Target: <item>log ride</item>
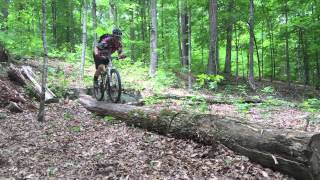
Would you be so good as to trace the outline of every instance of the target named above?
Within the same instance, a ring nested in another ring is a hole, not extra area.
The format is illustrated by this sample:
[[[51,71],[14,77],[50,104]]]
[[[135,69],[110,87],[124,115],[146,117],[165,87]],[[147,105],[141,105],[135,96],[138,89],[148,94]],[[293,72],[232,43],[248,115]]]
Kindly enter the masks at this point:
[[[128,125],[132,125],[156,132],[160,134],[172,136],[177,138],[190,139],[206,145],[214,145],[219,142],[236,152],[248,157],[252,161],[260,164],[265,167],[273,169],[298,179],[303,179],[320,180],[320,134],[312,134],[300,131],[268,128],[255,124],[227,117],[222,117],[214,115],[194,114],[188,112],[178,111],[167,109],[157,110],[146,107],[140,107],[122,104],[113,104],[105,102],[99,102],[87,95],[81,95],[79,100],[82,105],[90,111],[100,115],[109,115],[125,121]]]
[[[7,72],[10,80],[16,82],[21,85],[24,86],[28,86],[32,88],[33,92],[35,92],[36,95],[38,99],[40,99],[41,93],[41,85],[37,82],[36,77],[30,66],[23,66],[20,68],[18,68],[11,64]],[[54,102],[57,100],[56,97],[56,95],[46,87],[45,98],[46,103]]]

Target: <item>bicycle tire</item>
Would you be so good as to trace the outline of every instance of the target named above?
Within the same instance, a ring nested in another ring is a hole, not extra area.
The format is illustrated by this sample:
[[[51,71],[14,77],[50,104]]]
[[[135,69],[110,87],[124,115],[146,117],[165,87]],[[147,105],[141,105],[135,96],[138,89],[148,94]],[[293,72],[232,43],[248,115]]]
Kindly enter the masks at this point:
[[[107,79],[111,80],[111,83],[109,82],[107,82],[107,87],[108,85],[107,91],[108,89],[108,95],[110,99],[113,103],[116,103],[120,101],[122,88],[121,85],[121,80],[119,72],[115,69],[111,69],[110,73],[110,77]],[[114,81],[114,77],[116,78],[116,82],[112,82]],[[111,87],[110,83],[111,84],[113,85]]]
[[[102,76],[103,75],[99,76],[98,81],[98,87],[95,86],[95,82],[93,82],[93,94],[97,101],[102,101],[104,97],[105,88],[105,84],[103,80]]]

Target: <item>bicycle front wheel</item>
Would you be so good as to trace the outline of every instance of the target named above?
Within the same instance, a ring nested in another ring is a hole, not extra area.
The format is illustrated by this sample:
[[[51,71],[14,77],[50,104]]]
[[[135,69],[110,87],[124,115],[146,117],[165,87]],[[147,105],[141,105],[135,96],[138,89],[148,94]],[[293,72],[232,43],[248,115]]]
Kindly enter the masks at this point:
[[[102,76],[103,75],[99,76],[97,83],[95,82],[93,82],[93,94],[96,99],[96,100],[101,101],[102,101],[104,97],[105,85],[104,81],[102,77]]]
[[[121,95],[121,90],[122,92],[121,85],[121,81],[119,72],[116,69],[112,69],[110,72],[109,82],[107,83],[108,87],[108,93],[110,100],[114,103],[116,103],[120,101]]]

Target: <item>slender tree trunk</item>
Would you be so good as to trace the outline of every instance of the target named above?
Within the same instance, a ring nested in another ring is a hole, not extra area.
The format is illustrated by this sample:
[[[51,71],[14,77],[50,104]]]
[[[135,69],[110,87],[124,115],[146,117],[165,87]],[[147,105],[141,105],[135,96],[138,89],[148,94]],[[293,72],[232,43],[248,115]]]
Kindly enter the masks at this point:
[[[92,0],[92,13],[93,29],[93,39],[94,37],[93,42],[93,49],[97,41],[97,31],[96,33],[97,26],[97,22],[96,7],[96,0]]]
[[[309,85],[310,78],[309,69],[309,56],[307,50],[308,50],[308,46],[306,41],[307,41],[305,37],[304,39],[304,33],[305,32],[301,31],[302,48],[303,55],[303,59],[304,73],[304,83],[305,85]]]
[[[130,52],[131,50],[131,59],[133,62],[136,58],[135,57],[135,43],[134,45],[135,37],[135,31],[134,16],[134,9],[131,9],[131,18],[130,31],[130,35],[131,45],[130,50],[131,48]]]
[[[264,30],[263,26],[264,28],[264,22],[262,25],[261,41],[261,77],[264,78]]]
[[[152,77],[154,77],[156,73],[158,57],[157,56],[157,0],[151,0],[150,11],[151,9],[151,29],[150,34],[151,32],[150,41],[150,49],[151,59],[149,75]]]
[[[146,38],[146,33],[144,32],[148,31],[146,29],[146,11],[145,13],[146,9],[146,5],[145,0],[140,0],[140,16],[141,20],[140,29],[141,39],[143,43],[141,47],[142,57],[143,62],[146,63],[146,57],[145,57],[148,51],[147,52],[147,47],[145,42]]]
[[[188,48],[189,50],[188,43],[188,20],[189,22],[188,8],[187,10],[188,5],[186,0],[183,0],[181,6],[182,7],[181,14],[181,23],[182,47],[182,66],[186,68],[187,68],[188,64],[188,53],[189,55]]]
[[[1,21],[0,26],[0,30],[6,31],[7,29],[8,31],[8,17],[9,13],[8,8],[9,10],[9,5],[10,1],[8,0],[3,0],[3,3],[0,8],[0,13],[1,11],[0,18]]]
[[[287,81],[289,87],[291,84],[290,66],[289,51],[289,34],[287,26],[288,24],[288,0],[286,0],[285,9],[285,15],[286,31],[286,43],[285,47],[286,61],[286,67]]]
[[[189,5],[188,10],[189,19],[188,22],[188,49],[189,47],[188,51],[189,55],[188,53],[188,88],[190,92],[192,89],[192,71],[191,67],[192,63],[191,65],[192,59],[192,53],[191,49],[192,51],[191,43],[192,39],[191,38],[191,29],[192,31],[191,22],[191,9]]]
[[[273,49],[273,41],[272,24],[270,23],[273,23],[268,21],[269,25],[269,33],[270,49],[270,60],[271,72],[270,81],[272,82],[274,78],[274,64]]]
[[[182,56],[181,40],[181,29],[180,16],[181,18],[180,14],[181,16],[180,7],[180,0],[178,0],[176,1],[177,5],[177,29],[178,41],[179,57],[180,63],[183,64],[182,61],[183,63]]]
[[[259,81],[261,81],[261,68],[260,63],[261,65],[260,60],[259,52],[258,45],[256,39],[255,34],[253,34],[254,38],[254,43],[256,48],[256,52],[258,63],[258,67]]]
[[[251,88],[251,89],[255,90],[256,88],[254,78],[254,58],[253,60],[254,46],[253,48],[254,44],[254,0],[250,0],[250,17],[249,21],[250,37],[249,55],[249,84]]]
[[[82,83],[84,72],[85,59],[86,55],[87,35],[87,0],[83,0],[83,9],[82,28],[82,51],[81,62],[80,73],[80,77],[81,83]]]
[[[42,74],[41,93],[40,100],[40,104],[38,116],[38,121],[44,121],[45,119],[45,95],[47,84],[47,78],[48,60],[48,50],[46,36],[46,0],[42,0],[42,37],[44,53],[43,65]]]
[[[52,14],[52,26],[53,40],[55,45],[57,45],[58,41],[57,43],[57,4],[56,0],[52,0],[51,4]]]
[[[113,27],[118,27],[118,19],[117,15],[118,17],[117,13],[116,0],[110,0],[109,2],[110,10],[109,8],[109,13],[110,19],[111,19],[113,23]]]
[[[164,0],[161,0],[161,39],[162,49],[161,47],[162,51],[162,60],[164,63],[165,59],[165,49],[166,45],[164,35],[165,28],[164,21]]]
[[[235,24],[235,31],[236,43],[235,41],[236,49],[236,71],[235,76],[236,74],[236,81],[238,85],[239,73],[239,40],[237,27]]]
[[[230,16],[228,21],[227,28],[227,35],[226,52],[225,67],[224,71],[226,74],[226,76],[231,76],[231,59],[232,45],[232,41],[233,21],[234,21],[232,16]],[[231,14],[233,10],[234,2],[234,0],[229,0],[228,11]]]
[[[210,20],[209,30],[210,34],[209,51],[208,70],[208,74],[217,74],[218,69],[217,66],[217,25],[217,0],[209,0],[209,22]]]

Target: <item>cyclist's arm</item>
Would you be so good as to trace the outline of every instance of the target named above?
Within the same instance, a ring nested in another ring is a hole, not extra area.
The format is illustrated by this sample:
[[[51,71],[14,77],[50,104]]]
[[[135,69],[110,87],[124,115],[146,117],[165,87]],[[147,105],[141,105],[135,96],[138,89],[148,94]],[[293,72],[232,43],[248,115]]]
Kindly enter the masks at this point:
[[[118,58],[121,59],[125,58],[126,57],[123,51],[122,45],[121,42],[117,51],[118,53]]]

